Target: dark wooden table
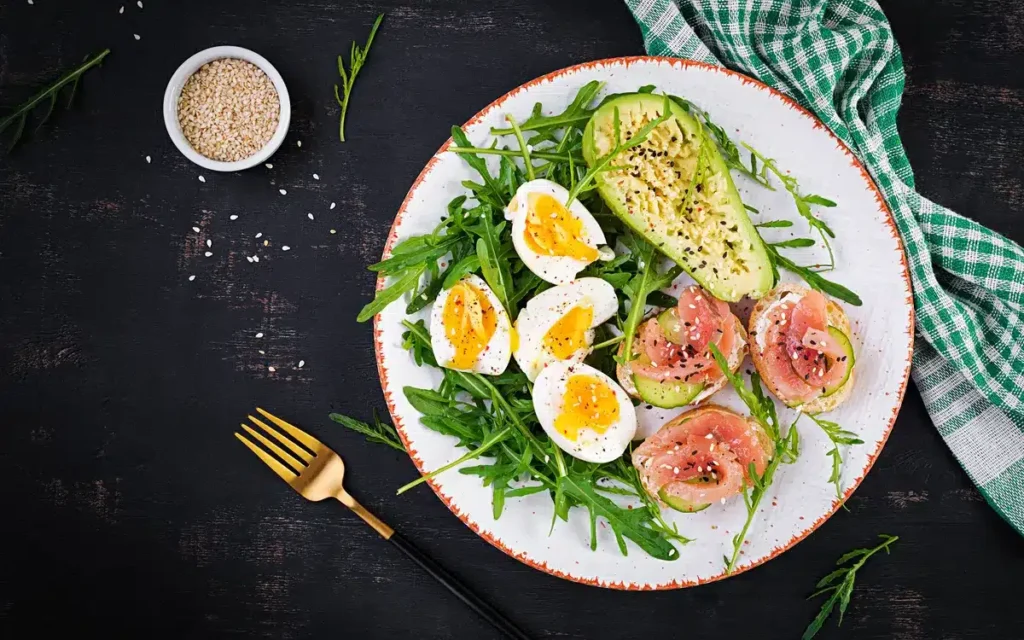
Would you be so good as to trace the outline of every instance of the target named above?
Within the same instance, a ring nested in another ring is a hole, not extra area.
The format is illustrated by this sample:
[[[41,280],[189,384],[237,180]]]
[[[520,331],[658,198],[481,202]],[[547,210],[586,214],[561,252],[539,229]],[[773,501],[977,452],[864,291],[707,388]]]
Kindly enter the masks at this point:
[[[493,631],[338,505],[306,503],[263,468],[230,434],[257,403],[286,414],[347,455],[352,492],[539,638],[797,637],[818,607],[804,599],[841,553],[884,532],[902,536],[893,554],[865,567],[842,629],[828,628],[822,638],[1024,638],[1020,582],[1024,569],[1024,543],[985,503],[937,436],[912,385],[888,446],[850,504],[809,539],[761,568],[727,581],[677,592],[625,593],[572,584],[530,569],[480,540],[424,488],[396,499],[393,490],[416,474],[408,458],[333,426],[325,417],[333,409],[365,417],[383,406],[367,326],[354,322],[374,283],[364,266],[379,257],[391,219],[418,171],[447,136],[448,129],[523,81],[576,62],[643,52],[639,31],[620,1],[360,0],[356,2],[146,1],[144,9],[123,1],[5,0],[0,6],[0,104],[13,105],[91,51],[114,49],[103,69],[89,73],[76,103],[0,163],[0,484],[3,494],[0,629],[31,628],[36,636],[64,624],[117,637],[492,638]],[[905,0],[884,3],[903,49],[909,80],[900,126],[923,193],[1020,241],[1024,189],[1024,10],[1018,1]],[[163,129],[160,106],[165,83],[178,64],[199,49],[224,42],[249,46],[272,60],[289,83],[294,109],[291,134],[269,169],[222,175],[201,171],[176,152]],[[378,10],[389,14],[352,101],[347,145],[336,140],[335,55],[360,39]],[[244,261],[257,233],[293,249],[255,264]]]

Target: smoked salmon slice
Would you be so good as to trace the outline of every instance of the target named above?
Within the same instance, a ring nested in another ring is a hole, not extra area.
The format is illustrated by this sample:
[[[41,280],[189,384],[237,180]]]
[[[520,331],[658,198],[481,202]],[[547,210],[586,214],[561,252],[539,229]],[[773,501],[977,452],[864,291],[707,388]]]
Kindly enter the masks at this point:
[[[769,460],[769,439],[763,428],[754,420],[717,405],[709,405],[682,414],[664,425],[633,451],[632,461],[639,473],[643,486],[652,497],[675,506],[675,501],[689,506],[685,510],[693,511],[713,502],[722,501],[739,494],[750,481],[749,470],[751,463],[758,475],[763,473]]]

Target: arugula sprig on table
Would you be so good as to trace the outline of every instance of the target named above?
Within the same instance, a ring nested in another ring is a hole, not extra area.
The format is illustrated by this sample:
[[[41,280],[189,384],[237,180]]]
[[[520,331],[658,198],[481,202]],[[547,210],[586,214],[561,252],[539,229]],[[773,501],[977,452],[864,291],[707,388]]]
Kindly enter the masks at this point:
[[[898,536],[891,536],[887,534],[879,534],[883,542],[872,548],[862,548],[851,551],[840,557],[836,563],[838,567],[819,581],[816,585],[817,590],[808,599],[826,594],[830,594],[822,606],[818,614],[801,635],[801,640],[811,640],[820,630],[837,605],[839,606],[839,616],[838,625],[841,625],[843,616],[850,602],[858,571],[870,557],[883,550],[888,554],[890,546],[899,540]],[[844,567],[843,565],[856,559],[856,561]]]
[[[345,123],[351,94],[355,81],[365,62],[378,29],[383,21],[385,14],[381,13],[377,17],[372,26],[365,46],[359,47],[353,40],[350,50],[350,68],[346,70],[343,57],[339,55],[337,59],[338,72],[341,79],[341,87],[335,84],[335,98],[341,109],[339,120],[339,137],[341,142],[345,142]]]
[[[800,447],[800,438],[796,425],[799,420],[799,415],[784,433],[781,431],[774,401],[764,395],[759,374],[753,373],[750,377],[750,388],[746,386],[740,375],[732,372],[726,359],[712,342],[709,347],[718,366],[741,399],[747,406],[751,414],[764,428],[772,445],[771,457],[763,473],[758,474],[752,461],[747,470],[751,485],[744,489],[743,498],[748,513],[742,529],[733,537],[733,550],[730,556],[723,557],[727,574],[732,573],[738,560],[744,541],[759,507],[773,481],[778,467],[783,463],[792,464],[798,459]]]
[[[329,414],[329,418],[347,428],[365,436],[367,441],[383,444],[399,451],[405,452],[406,450],[394,426],[380,420],[375,409],[372,414],[373,424],[368,424],[345,415],[336,413]]]
[[[82,75],[88,70],[100,65],[106,56],[110,53],[110,49],[104,49],[102,52],[86,59],[78,66],[65,74],[41,91],[0,119],[0,135],[13,126],[13,133],[8,143],[7,152],[12,151],[19,141],[24,133],[29,116],[43,103],[48,103],[45,112],[36,125],[36,130],[48,121],[55,110],[61,94],[65,87],[70,85],[65,108],[70,108],[76,94]]]

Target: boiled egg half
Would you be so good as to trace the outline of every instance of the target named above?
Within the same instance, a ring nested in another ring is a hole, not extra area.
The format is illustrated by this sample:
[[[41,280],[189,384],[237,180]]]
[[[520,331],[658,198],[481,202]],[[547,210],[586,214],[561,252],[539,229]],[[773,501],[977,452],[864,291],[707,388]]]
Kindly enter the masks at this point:
[[[511,327],[507,313],[489,286],[481,278],[470,274],[448,289],[440,292],[432,307],[430,328],[432,349],[438,364],[449,369],[493,375],[501,374],[507,368],[511,353]]]
[[[618,310],[618,300],[613,286],[600,278],[585,277],[549,289],[532,298],[516,319],[513,343],[513,356],[529,380],[533,381],[547,364],[557,361],[580,362],[589,354],[594,340],[595,328],[610,319]]]
[[[576,362],[556,361],[545,367],[535,381],[532,394],[535,412],[542,427],[556,445],[573,457],[590,462],[601,463],[613,461],[623,454],[636,432],[637,422],[635,410],[627,394],[614,380],[591,366]]]
[[[549,180],[537,179],[522,184],[506,209],[505,217],[512,221],[512,240],[517,253],[527,267],[540,278],[554,284],[565,284],[573,280],[580,271],[604,255],[613,255],[605,245],[606,240],[600,225],[586,207],[576,199],[566,208],[569,192],[560,185]]]

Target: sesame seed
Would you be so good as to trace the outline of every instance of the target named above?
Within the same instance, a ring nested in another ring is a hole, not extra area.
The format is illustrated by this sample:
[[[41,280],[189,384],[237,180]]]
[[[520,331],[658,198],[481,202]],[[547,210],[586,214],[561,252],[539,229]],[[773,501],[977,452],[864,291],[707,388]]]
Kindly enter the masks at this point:
[[[190,275],[188,278],[188,279],[190,282],[195,280],[196,276],[194,275]]]
[[[255,262],[254,261],[253,257],[249,256],[246,256],[247,261],[251,263]]]
[[[276,368],[273,366],[268,366],[268,371],[272,373],[276,371]]]
[[[119,14],[123,14],[124,10],[124,6],[121,6],[118,12]]]
[[[255,236],[256,239],[258,239],[262,237],[262,232],[258,232]]]
[[[331,210],[335,209],[336,205],[336,203],[332,202],[330,205],[329,209]]]
[[[206,243],[208,247],[212,247],[212,240],[207,238]]]
[[[706,433],[705,439],[710,440],[712,440],[714,437],[712,433],[708,433],[707,435]]]
[[[146,155],[145,159],[147,163],[151,163],[151,156]]]
[[[311,213],[307,213],[307,217],[311,220],[314,220],[314,215]]]
[[[265,335],[261,332],[257,332],[255,335],[255,338],[261,338]]]
[[[200,228],[197,226],[193,226],[192,229],[194,232],[198,233],[200,232]]]
[[[259,256],[253,256],[253,261],[257,263],[261,260],[260,259]]]
[[[138,34],[132,34],[134,35],[134,39],[137,41],[141,40],[141,36]]]
[[[679,467],[674,467],[673,469],[673,473],[676,474],[678,474],[680,471]]]
[[[269,241],[264,239],[263,246],[269,246]]]
[[[301,368],[303,367],[305,363],[304,360],[300,360],[297,366],[299,367],[297,368]]]
[[[205,177],[202,175],[200,175],[199,174],[198,179],[201,183],[205,183],[206,181]]]
[[[337,229],[330,229],[330,234],[332,234],[332,235],[337,233],[336,230]]]
[[[297,147],[301,148],[302,146],[302,142],[303,141],[299,140],[297,142]]]
[[[235,58],[221,58],[205,64],[189,77],[182,89],[177,105],[179,125],[190,145],[203,156],[219,161],[238,161],[249,157],[264,148],[278,128],[280,113],[280,99],[272,81],[259,67],[249,62]]]
[[[290,246],[286,245],[284,245],[281,247],[282,251],[288,251],[290,250]]]
[[[204,253],[205,257],[210,257],[214,254],[210,251],[207,251]]]
[[[273,169],[273,164],[269,163],[265,163],[265,167],[268,169]]]
[[[313,173],[312,175],[314,179],[315,180],[319,180],[320,178],[318,174],[317,173]]]
[[[281,195],[286,195],[287,193],[286,189],[282,188],[278,190]]]
[[[138,0],[137,5],[140,8],[138,9],[143,9],[143,2],[140,0]]]

